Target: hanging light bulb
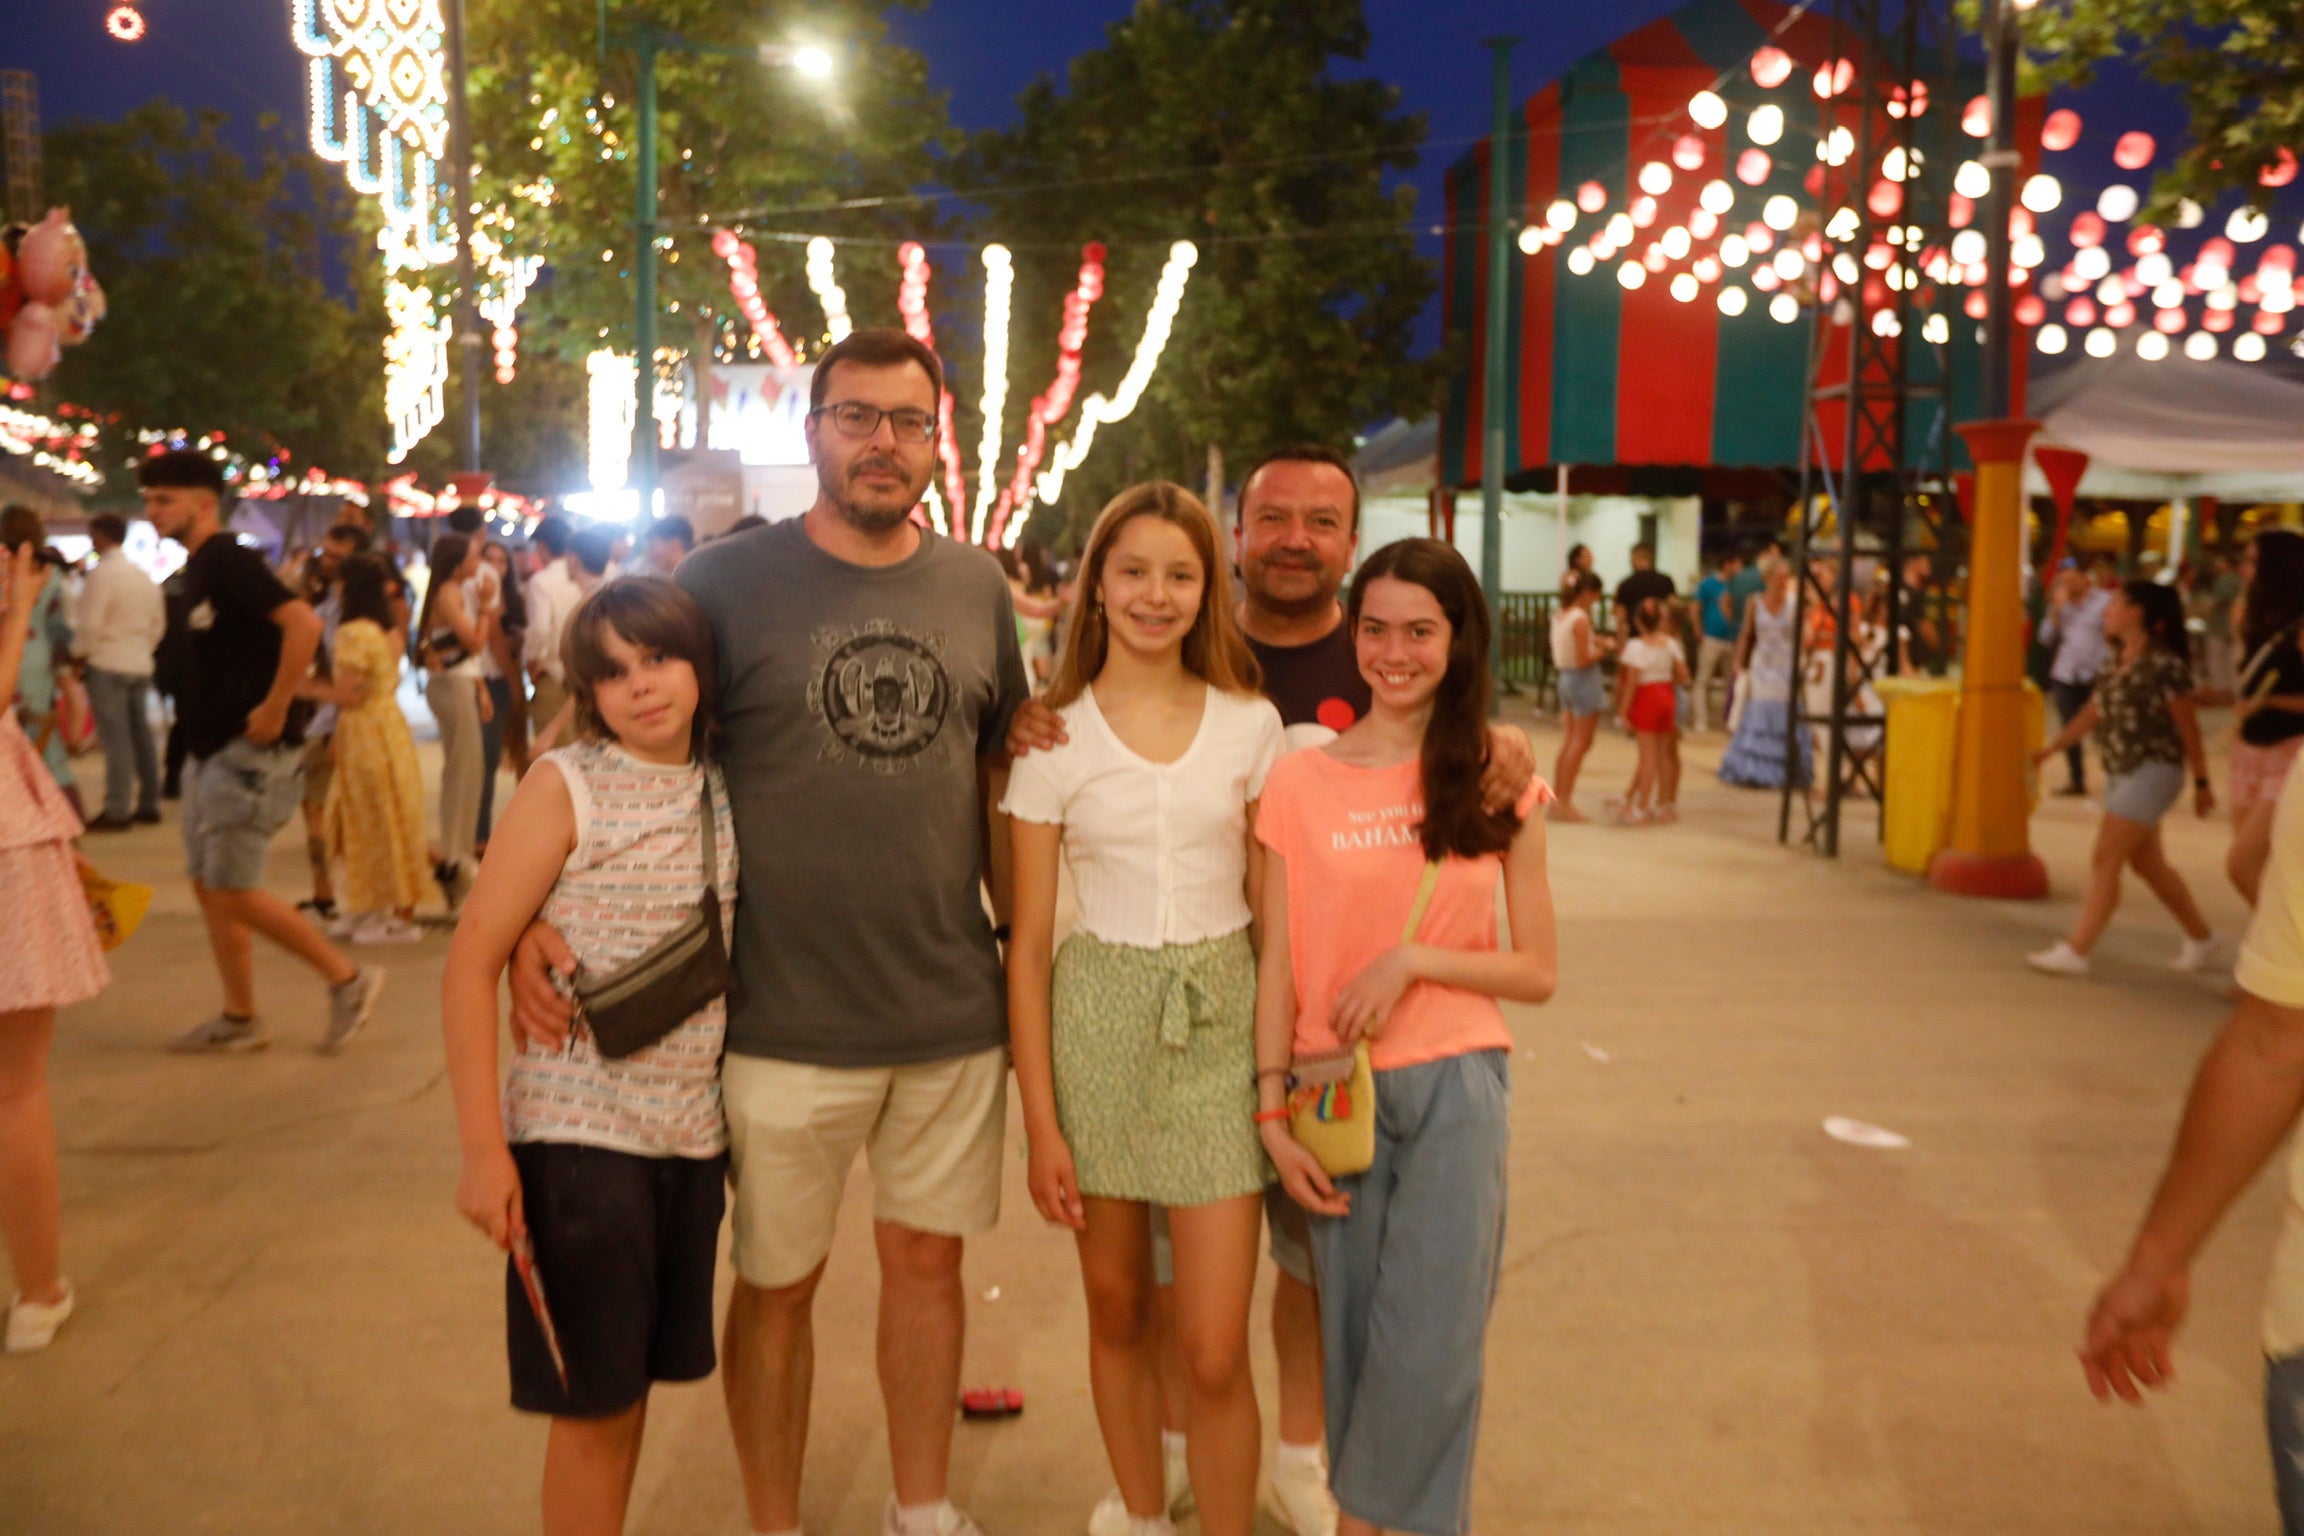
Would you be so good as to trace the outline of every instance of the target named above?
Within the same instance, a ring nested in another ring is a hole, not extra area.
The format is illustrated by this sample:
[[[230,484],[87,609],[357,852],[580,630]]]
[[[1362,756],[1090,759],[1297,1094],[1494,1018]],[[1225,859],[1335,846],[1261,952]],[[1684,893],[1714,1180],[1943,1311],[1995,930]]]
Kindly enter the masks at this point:
[[[2186,337],[2183,348],[2184,356],[2195,361],[2206,361],[2215,358],[2219,351],[2219,344],[2213,335],[2204,331],[2194,331]]]
[[[1692,302],[1697,296],[1701,285],[1692,273],[1682,272],[1672,278],[1669,290],[1672,297],[1677,301],[1684,303]]]
[[[1950,329],[1947,317],[1939,313],[1929,315],[1923,324],[1922,331],[1923,339],[1931,344],[1944,345],[1948,343],[1950,338]]]
[[[2170,354],[2171,346],[2168,335],[2153,329],[2140,335],[2136,347],[2136,355],[2144,360],[2155,361],[2165,359]]]
[[[2018,197],[2023,206],[2037,214],[2049,213],[2060,204],[2062,197],[2061,185],[2054,176],[2046,173],[2038,173],[2027,179]]]
[[[1565,198],[1554,200],[1546,210],[1545,221],[1548,226],[1564,233],[1572,229],[1577,221],[1577,207]]]
[[[1770,302],[1769,313],[1771,318],[1781,324],[1790,324],[1799,317],[1800,305],[1794,296],[1786,292],[1778,292]]]
[[[1627,290],[1637,290],[1645,283],[1647,276],[1646,268],[1638,261],[1627,261],[1618,266],[1617,275],[1620,285]]]
[[[1570,251],[1566,259],[1570,271],[1577,276],[1589,275],[1595,268],[1596,260],[1591,250],[1583,245]]]
[[[1692,244],[1690,232],[1686,228],[1676,226],[1665,231],[1660,241],[1664,253],[1668,259],[1676,261],[1683,259],[1688,255]]]
[[[1955,172],[1954,190],[1961,195],[1979,201],[1987,196],[1991,189],[1991,176],[1988,170],[1976,160],[1963,161]]]
[[[2133,217],[2140,205],[2140,196],[2134,187],[2120,183],[2114,183],[2105,187],[2097,199],[2096,212],[2108,223],[2124,222]]]
[[[1539,226],[1527,226],[1520,230],[1515,241],[1523,254],[1534,256],[1542,247],[1543,243]]]
[[[1724,180],[1715,179],[1704,186],[1699,195],[1699,206],[1707,212],[1724,216],[1733,208],[1735,194],[1729,183]]]
[[[1748,68],[1754,81],[1765,89],[1772,89],[1784,83],[1791,75],[1795,67],[1793,59],[1786,51],[1773,45],[1766,45],[1755,51],[1751,57]]]
[[[1724,125],[1728,115],[1726,103],[1718,94],[1708,88],[1693,95],[1688,104],[1688,110],[1691,118],[1697,125],[1708,130],[1718,129]]]
[[[1772,103],[1766,103],[1754,109],[1747,117],[1746,135],[1753,144],[1763,146],[1772,145],[1780,140],[1784,132],[1785,120],[1782,108]]]
[[[1787,246],[1775,252],[1771,264],[1778,276],[1787,281],[1797,280],[1806,271],[1806,260],[1797,249]]]
[[[2112,263],[2110,253],[2101,245],[2085,247],[2076,252],[2071,264],[2073,274],[2085,282],[2092,284],[2107,276],[2111,272]]]
[[[1763,206],[1762,221],[1770,228],[1779,231],[1789,230],[1798,218],[1798,204],[1788,195],[1779,194],[1769,198]]]
[[[1836,242],[1843,243],[1854,240],[1861,229],[1861,217],[1853,207],[1843,207],[1835,213],[1825,229],[1826,236]]]
[[[1983,262],[1987,254],[1987,241],[1982,232],[1974,229],[1960,231],[1953,237],[1950,247],[1951,260],[1965,266]]]
[[[1746,312],[1749,302],[1746,290],[1739,285],[1728,285],[1721,290],[1716,301],[1719,311],[1724,315],[1732,317],[1739,316]]]
[[[1660,196],[1669,189],[1672,183],[1672,172],[1670,167],[1659,161],[1650,161],[1641,166],[1636,180],[1642,191],[1652,196]]]
[[[2267,354],[2268,349],[2265,337],[2252,331],[2238,337],[2233,344],[2233,356],[2240,361],[2249,362],[2262,361]]]
[[[1844,125],[1832,129],[1819,144],[1817,153],[1819,159],[1832,166],[1841,166],[1854,154],[1855,141],[1853,132]]]
[[[1749,261],[1751,254],[1750,247],[1741,235],[1729,234],[1720,241],[1719,256],[1723,264],[1730,268],[1741,268]]]
[[[2083,342],[2083,350],[2091,357],[2102,358],[2111,356],[2117,350],[2117,338],[2114,331],[2101,327],[2089,330]]]
[[[2036,337],[2037,350],[2048,355],[2059,355],[2066,351],[2069,344],[2068,335],[2063,326],[2051,323],[2042,327]]]
[[[2227,237],[2237,243],[2250,243],[2263,239],[2269,231],[2269,218],[2263,211],[2248,206],[2234,210],[2227,220],[2225,231]]]
[[[1600,182],[1588,180],[1579,186],[1575,200],[1578,208],[1587,213],[1596,213],[1605,207],[1608,199],[1606,190]]]

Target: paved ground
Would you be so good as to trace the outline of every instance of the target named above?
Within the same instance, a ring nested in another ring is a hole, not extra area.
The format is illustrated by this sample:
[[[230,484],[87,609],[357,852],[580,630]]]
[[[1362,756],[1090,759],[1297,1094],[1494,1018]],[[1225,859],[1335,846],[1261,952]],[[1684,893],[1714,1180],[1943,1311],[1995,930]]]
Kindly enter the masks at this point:
[[[2037,906],[1953,902],[1881,869],[1864,824],[1837,865],[1774,844],[1774,798],[1718,788],[1695,749],[1680,827],[1555,830],[1563,982],[1556,1004],[1521,1010],[1509,1261],[1494,1325],[1478,1505],[1482,1530],[1632,1536],[1787,1532],[2169,1536],[2274,1530],[2257,1404],[2256,1301],[2278,1207],[2271,1179],[2250,1195],[2203,1267],[2177,1394],[2142,1414],[2096,1406],[2070,1356],[2084,1302],[2120,1249],[2164,1146],[2194,1057],[2223,1017],[2222,981],[2169,975],[2174,926],[2137,891],[2101,950],[2099,980],[2053,983],[2018,963],[2066,922],[2094,813],[2056,801],[2036,824],[2059,898]],[[162,896],[105,997],[66,1016],[57,1057],[69,1259],[85,1308],[49,1354],[0,1363],[0,1534],[501,1532],[531,1530],[542,1428],[503,1407],[498,1266],[449,1205],[455,1154],[434,1023],[441,941],[398,952],[378,1023],[341,1059],[318,1059],[319,985],[270,954],[258,963],[276,1045],[255,1058],[180,1061],[157,1047],[215,1003],[197,916],[174,872],[173,827],[98,842],[108,869],[161,879]],[[1000,1231],[971,1248],[969,1380],[1023,1386],[1031,1409],[1019,1422],[959,1429],[956,1491],[994,1536],[1070,1536],[1106,1482],[1086,1394],[1079,1285],[1068,1245],[1032,1215],[1017,1162]],[[821,1305],[819,1383],[805,1510],[816,1536],[872,1533],[888,1481],[870,1368],[872,1273],[858,1186]],[[731,1536],[746,1529],[716,1383],[659,1394],[631,1529]],[[2218,872],[2224,827],[2183,824],[2175,854],[2221,928],[2241,917]],[[1895,1128],[1914,1144],[1893,1153],[1841,1145],[1819,1129],[1835,1113]],[[1629,753],[1604,742],[1585,801],[1622,782]],[[301,843],[284,835],[273,855],[276,886],[300,889]]]

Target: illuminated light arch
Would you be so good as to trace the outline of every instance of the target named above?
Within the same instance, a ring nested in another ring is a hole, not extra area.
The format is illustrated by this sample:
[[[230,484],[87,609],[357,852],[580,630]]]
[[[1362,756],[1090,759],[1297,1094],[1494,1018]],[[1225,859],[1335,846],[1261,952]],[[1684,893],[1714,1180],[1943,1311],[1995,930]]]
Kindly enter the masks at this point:
[[[1019,516],[1010,521],[1012,509],[1029,504],[1033,479],[1045,452],[1048,432],[1069,413],[1077,389],[1091,309],[1103,293],[1105,247],[1098,241],[1084,246],[1074,289],[1066,297],[1058,338],[1059,352],[1056,376],[1046,391],[1034,399],[1026,420],[1026,441],[1017,449],[1017,470],[994,510],[990,540],[1001,547],[1015,547],[1027,518]]]
[[[946,484],[941,498],[931,491],[930,509],[938,530],[959,534],[957,511],[966,507],[965,473],[957,440],[953,397],[947,385],[939,397],[938,454],[945,470]],[[907,333],[933,351],[935,344],[933,326],[926,299],[933,269],[923,246],[917,241],[907,241],[898,247],[898,260],[902,275],[897,305]],[[956,510],[953,519],[947,523],[946,504]]]
[[[1064,477],[1086,460],[1099,425],[1118,421],[1131,414],[1157,368],[1199,253],[1190,241],[1178,241],[1170,248],[1131,366],[1114,395],[1091,394],[1081,407],[1081,420],[1072,437],[1053,454],[1050,468],[1039,475],[1035,484],[1041,501],[1052,506],[1060,499]]]

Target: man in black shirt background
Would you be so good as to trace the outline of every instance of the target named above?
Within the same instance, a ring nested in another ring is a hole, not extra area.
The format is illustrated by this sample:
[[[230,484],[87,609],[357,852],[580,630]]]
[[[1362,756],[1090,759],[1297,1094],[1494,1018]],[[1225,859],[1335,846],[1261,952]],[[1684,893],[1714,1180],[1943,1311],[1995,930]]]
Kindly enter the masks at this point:
[[[294,814],[300,799],[302,735],[310,709],[297,701],[323,631],[319,614],[282,584],[257,551],[242,545],[222,525],[222,472],[207,454],[182,450],[150,457],[137,467],[142,499],[157,534],[180,542],[189,556],[181,574],[187,611],[187,674],[178,705],[187,754],[182,800],[182,827],[188,865],[222,983],[221,1013],[173,1042],[173,1050],[202,1053],[259,1049],[268,1039],[255,1011],[252,934],[260,933],[320,973],[331,992],[320,1048],[333,1051],[367,1022],[383,984],[382,971],[353,964],[282,897],[263,888],[264,867],[272,839]]]
[[[1637,633],[1634,622],[1642,602],[1654,597],[1663,603],[1671,633],[1678,633],[1678,616],[1672,609],[1678,592],[1672,577],[1655,570],[1656,553],[1652,544],[1640,541],[1631,548],[1632,573],[1618,584],[1613,601],[1616,634],[1629,637]]]

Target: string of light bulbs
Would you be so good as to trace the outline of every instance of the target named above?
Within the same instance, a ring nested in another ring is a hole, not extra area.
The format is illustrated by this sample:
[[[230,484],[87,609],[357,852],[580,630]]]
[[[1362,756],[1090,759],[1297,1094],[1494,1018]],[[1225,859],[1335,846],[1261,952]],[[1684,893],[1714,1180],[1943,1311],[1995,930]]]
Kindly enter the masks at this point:
[[[1017,468],[1009,485],[1002,490],[991,521],[990,541],[1001,547],[1013,547],[1026,519],[1009,520],[1014,509],[1029,503],[1033,478],[1044,455],[1049,430],[1069,413],[1079,381],[1091,309],[1104,292],[1106,248],[1098,241],[1084,245],[1074,289],[1066,296],[1058,338],[1058,359],[1055,377],[1046,390],[1034,399],[1027,416],[1025,441],[1017,449]]]
[[[1044,504],[1053,505],[1060,499],[1064,477],[1086,460],[1099,426],[1116,422],[1131,414],[1156,370],[1199,253],[1194,243],[1179,240],[1171,246],[1131,366],[1111,398],[1094,392],[1082,403],[1080,421],[1071,439],[1057,449],[1048,468],[1036,478],[1037,493]]]
[[[978,491],[970,523],[970,542],[984,543],[988,518],[997,495],[996,468],[1003,440],[1014,271],[1012,255],[1003,244],[986,245],[981,257],[985,272],[983,379]]]

